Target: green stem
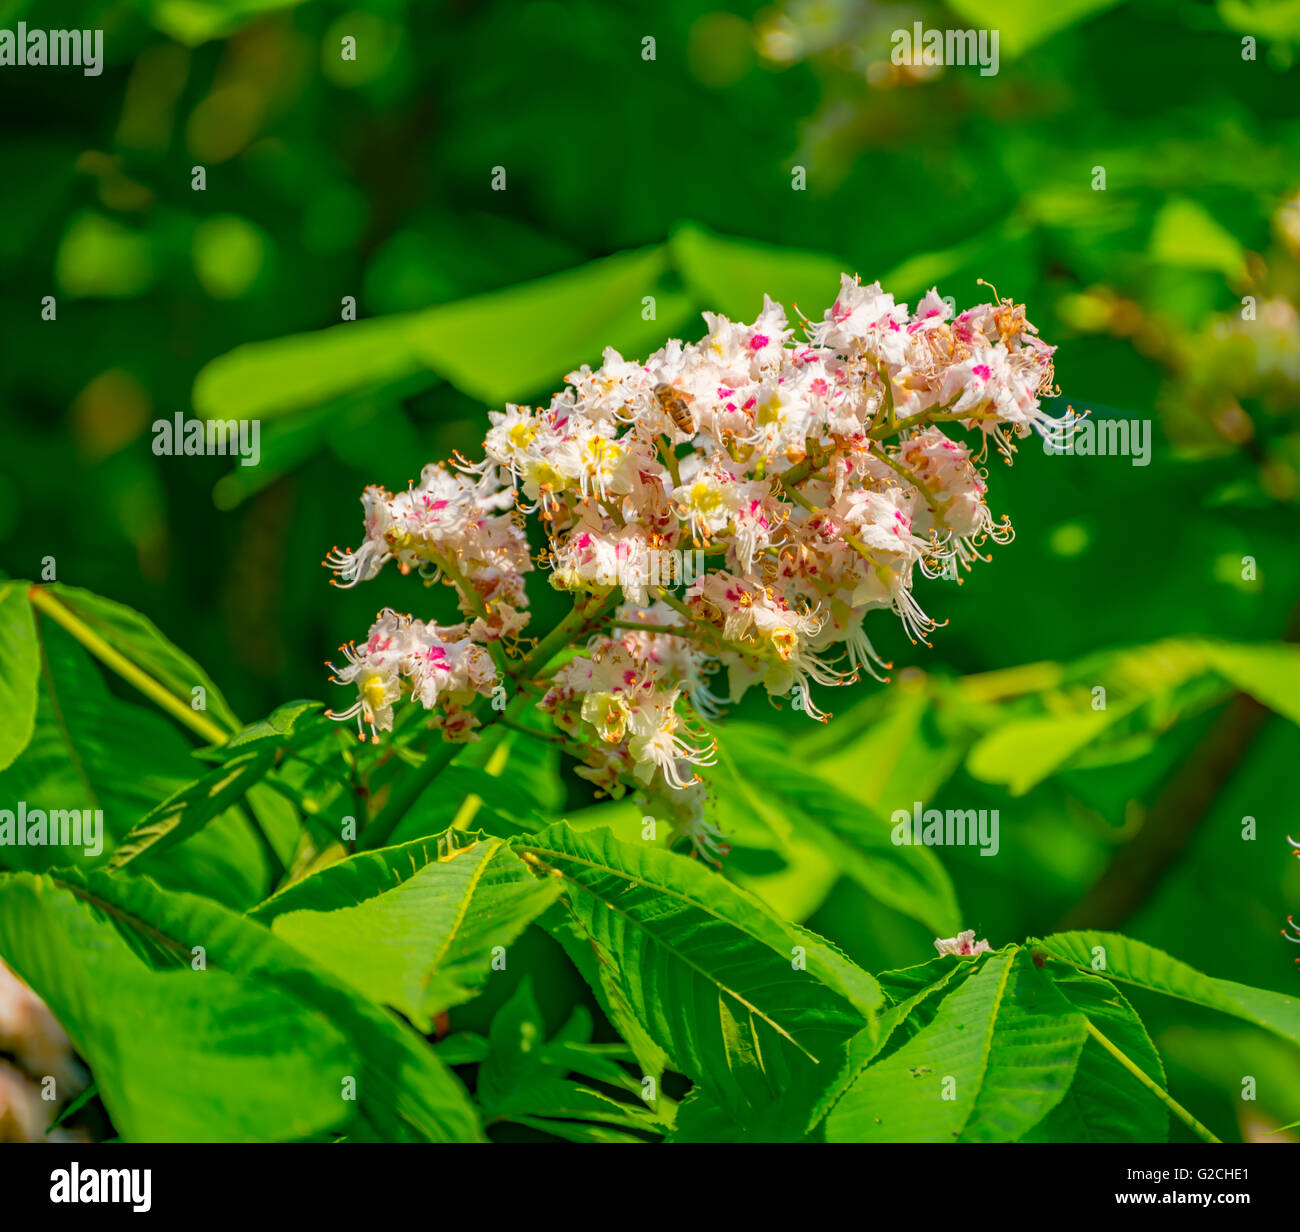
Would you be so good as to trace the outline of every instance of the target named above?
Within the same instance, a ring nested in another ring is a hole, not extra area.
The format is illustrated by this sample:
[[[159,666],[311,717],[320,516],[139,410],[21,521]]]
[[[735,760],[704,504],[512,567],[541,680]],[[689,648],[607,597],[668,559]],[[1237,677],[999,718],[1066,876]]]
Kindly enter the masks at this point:
[[[541,671],[554,656],[586,628],[616,604],[620,593],[616,588],[603,598],[595,596],[586,602],[579,601],[549,634],[545,635],[530,654],[521,662],[511,674],[515,680],[527,679]]]
[[[954,413],[941,410],[929,409],[870,430],[865,434],[868,439],[875,441],[887,439],[909,429],[934,423],[963,421],[970,418],[971,412]]]
[[[886,451],[882,450],[872,455],[879,458],[906,482],[919,490],[929,507],[937,527],[942,530],[948,530],[943,514],[931,489],[916,475],[889,456]]]
[[[885,404],[887,413],[886,426],[893,427],[897,424],[894,395],[893,394],[892,379],[883,362],[877,365],[877,371],[883,383]]]
[[[39,586],[29,588],[28,597],[33,606],[54,620],[103,663],[166,711],[210,743],[223,745],[231,734],[203,714],[195,711],[158,681],[105,641],[88,626]]]
[[[1135,1063],[1094,1026],[1091,1020],[1085,1019],[1089,1034],[1118,1062],[1128,1071],[1194,1133],[1206,1142],[1217,1143],[1222,1142]]]
[[[612,628],[628,629],[648,632],[658,634],[691,638],[697,638],[701,635],[698,629],[679,626],[656,625],[651,623],[626,620],[612,620],[606,623]]]
[[[844,542],[861,557],[874,566],[878,566],[880,562],[862,542],[859,538],[848,533],[841,527],[840,536]],[[809,512],[813,518],[828,518],[826,511],[817,507],[800,493],[792,489],[787,489],[787,493],[793,501]]]
[[[670,474],[674,487],[679,487],[681,483],[678,459],[675,454],[674,447],[667,437],[662,438],[663,444],[659,454]]]
[[[451,558],[431,552],[429,555],[432,562],[447,575],[474,615],[481,619],[485,627],[490,628],[490,616],[486,604],[470,581]],[[506,675],[509,666],[499,641],[489,640],[485,645],[499,672]]]

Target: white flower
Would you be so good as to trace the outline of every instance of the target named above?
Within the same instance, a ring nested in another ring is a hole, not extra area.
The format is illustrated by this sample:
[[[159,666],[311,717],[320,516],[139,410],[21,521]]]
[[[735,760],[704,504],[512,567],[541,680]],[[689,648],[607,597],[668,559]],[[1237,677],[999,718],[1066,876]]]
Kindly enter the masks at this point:
[[[944,939],[936,938],[934,942],[937,952],[941,955],[970,956],[991,952],[991,948],[986,940],[975,941],[975,930],[966,930],[958,934],[956,938]]]
[[[911,309],[876,284],[845,274],[833,304],[799,341],[781,306],[767,297],[752,324],[705,312],[705,334],[694,344],[672,339],[642,363],[607,348],[599,365],[578,367],[545,407],[491,411],[481,460],[429,466],[405,492],[365,489],[363,543],[327,559],[343,586],[372,578],[387,564],[454,586],[463,624],[445,627],[383,612],[362,648],[348,647],[335,679],[356,690],[356,701],[341,714],[374,731],[391,727],[395,703],[409,696],[451,740],[470,738],[502,664],[521,662],[529,614],[526,578],[533,566],[523,515],[538,515],[534,546],[554,585],[599,614],[583,627],[584,648],[550,676],[540,705],[597,789],[614,795],[639,786],[662,799],[686,801],[702,790],[696,771],[712,761],[712,742],[691,726],[757,684],[818,720],[829,717],[812,701],[812,686],[841,686],[889,667],[874,650],[864,622],[876,609],[892,611],[915,642],[937,628],[913,592],[916,582],[985,560],[987,543],[1007,543],[1013,532],[990,513],[982,465],[991,439],[1009,459],[1016,438],[1064,431],[1040,404],[1053,390],[1053,348],[1041,341],[1021,306],[1001,299],[955,314],[934,287]],[[695,548],[708,563],[680,597],[650,563]],[[692,805],[690,840],[706,859],[717,852],[716,837]],[[931,420],[978,433],[976,452]],[[709,687],[725,668],[726,690]]]

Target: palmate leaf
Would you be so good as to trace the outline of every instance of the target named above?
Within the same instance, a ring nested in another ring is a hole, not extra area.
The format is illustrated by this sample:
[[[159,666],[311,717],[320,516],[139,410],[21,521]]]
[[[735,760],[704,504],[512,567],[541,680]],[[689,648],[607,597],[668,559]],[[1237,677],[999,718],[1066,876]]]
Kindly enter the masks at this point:
[[[764,1106],[793,1087],[815,1081],[816,1069],[871,1019],[882,999],[877,983],[819,938],[785,923],[756,899],[692,860],[643,844],[620,844],[607,829],[580,833],[561,823],[513,845],[542,876],[557,878],[565,889],[565,904],[596,955],[595,973],[608,999],[625,1007],[676,1068],[712,1093],[724,1107],[737,1112]]]
[[[1064,1000],[1025,951],[1012,946],[985,959],[979,969],[943,998],[931,1022],[895,1051],[865,1069],[836,1103],[824,1122],[827,1141],[1004,1141],[1017,1139],[1043,1118],[1068,1090],[1087,1034],[1086,1020]]]
[[[491,972],[495,948],[509,946],[531,921],[555,901],[561,891],[556,883],[537,882],[523,863],[500,839],[451,831],[437,837],[358,854],[322,869],[273,896],[250,914],[377,1003],[394,1006],[425,1032],[432,1030],[433,1015],[474,997]]]
[[[1105,964],[1095,969],[1107,979],[1131,984],[1238,1017],[1300,1046],[1300,999],[1208,976],[1157,949],[1113,932],[1078,931],[1053,934],[1039,944],[1049,955],[1088,971],[1094,969],[1094,950],[1101,946]]]
[[[0,954],[42,996],[94,1073],[101,1095],[119,1133],[128,1140],[161,1141],[277,1140],[307,1137],[346,1122],[349,1110],[341,1097],[343,1079],[358,1070],[358,1060],[345,1035],[315,1009],[274,984],[215,968],[192,970],[188,951],[167,971],[151,968],[79,892],[55,879],[26,873],[0,876]]]
[[[70,893],[91,909],[152,969],[174,980],[178,967],[188,972],[196,946],[202,948],[208,969],[197,978],[218,972],[281,997],[281,1006],[295,1023],[305,1013],[308,1023],[327,1022],[346,1039],[351,1065],[342,1075],[355,1078],[355,1099],[345,1099],[338,1069],[316,1066],[310,1078],[313,1093],[320,1089],[339,1114],[332,1124],[353,1141],[482,1141],[481,1125],[465,1090],[424,1041],[402,1022],[262,926],[205,898],[182,892],[165,892],[146,877],[70,871],[42,878],[42,884]],[[125,1013],[132,1024],[139,1025],[130,1000],[116,998],[111,981],[95,986],[86,1011],[89,1016]],[[111,936],[73,959],[92,978],[100,947],[114,943]],[[37,971],[18,969],[40,994],[57,993],[57,984]],[[133,1099],[160,1101],[167,1093],[143,1078],[137,1079]],[[17,954],[31,939],[22,934],[0,936],[0,952]],[[215,1046],[198,1028],[192,1032],[196,1066],[202,1067],[204,1049]],[[202,1117],[202,1102],[176,1116]],[[159,1011],[159,1022],[171,1029],[164,1005]],[[64,1024],[60,1003],[49,1001]],[[9,897],[0,889],[0,912]]]

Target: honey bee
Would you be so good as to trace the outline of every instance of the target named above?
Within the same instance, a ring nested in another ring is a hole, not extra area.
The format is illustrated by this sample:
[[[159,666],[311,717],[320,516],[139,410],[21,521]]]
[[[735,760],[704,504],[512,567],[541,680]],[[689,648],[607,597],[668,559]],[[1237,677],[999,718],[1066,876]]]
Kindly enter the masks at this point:
[[[689,406],[694,400],[694,396],[679,390],[667,383],[660,383],[654,389],[654,396],[659,406],[672,420],[679,430],[688,435],[694,435],[695,427],[693,415]]]

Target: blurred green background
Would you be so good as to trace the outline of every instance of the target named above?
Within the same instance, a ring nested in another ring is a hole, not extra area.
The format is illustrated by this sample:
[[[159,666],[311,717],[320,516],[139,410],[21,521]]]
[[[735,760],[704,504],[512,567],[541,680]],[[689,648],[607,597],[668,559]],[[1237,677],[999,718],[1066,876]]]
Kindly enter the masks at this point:
[[[1047,457],[1029,441],[1013,469],[990,466],[991,508],[1011,515],[1018,537],[964,583],[922,586],[922,605],[949,621],[930,650],[909,645],[886,615],[867,628],[905,679],[827,700],[838,716],[826,732],[754,699],[742,717],[797,732],[819,771],[884,812],[913,802],[1001,809],[1001,858],[942,851],[967,925],[995,944],[1049,930],[1078,909],[1217,975],[1290,992],[1299,977],[1277,929],[1300,904],[1300,869],[1283,836],[1300,831],[1294,788],[1300,729],[1233,694],[1251,668],[1197,656],[1200,635],[1240,644],[1277,641],[1298,627],[1300,121],[1295,104],[1300,12],[1293,3],[1182,2],[718,3],[227,3],[0,3],[0,27],[103,29],[103,75],[58,68],[2,69],[0,567],[35,580],[52,556],[59,580],[131,604],[207,667],[245,720],[292,696],[327,696],[321,661],[390,602],[408,609],[420,596],[394,574],[351,592],[331,590],[319,561],[331,545],[357,541],[363,485],[403,486],[428,461],[479,447],[487,406],[545,400],[569,370],[612,344],[645,355],[669,335],[697,338],[702,308],[753,318],[765,289],[819,319],[844,268],[910,300],[934,283],[962,307],[988,295],[979,278],[1024,304],[1057,353],[1060,406],[1153,421],[1153,458]],[[1252,1030],[1140,1002],[1180,1098],[1225,1137],[1273,1125],[1300,1106],[1300,1062]],[[733,872],[875,970],[922,960],[934,931],[808,854],[740,844]],[[153,455],[151,423],[194,413],[262,419],[262,464]],[[1033,782],[1011,783],[995,762],[1061,736],[1048,723],[1100,682],[1129,709]],[[891,64],[892,31],[997,27],[1001,70]],[[1089,889],[1114,858],[1138,862],[1137,890]],[[1129,841],[1158,823],[1177,837],[1152,855]],[[1259,681],[1280,711],[1300,701],[1282,677]],[[1019,677],[958,679],[1038,662],[1063,665]],[[1246,1073],[1261,1077],[1260,1105],[1235,1097]],[[274,340],[334,326],[343,332],[284,346]],[[1242,817],[1256,818],[1258,840],[1242,842]],[[339,325],[349,295],[359,320]]]

